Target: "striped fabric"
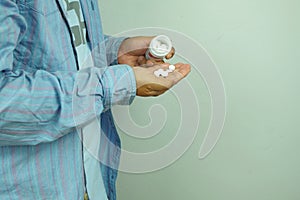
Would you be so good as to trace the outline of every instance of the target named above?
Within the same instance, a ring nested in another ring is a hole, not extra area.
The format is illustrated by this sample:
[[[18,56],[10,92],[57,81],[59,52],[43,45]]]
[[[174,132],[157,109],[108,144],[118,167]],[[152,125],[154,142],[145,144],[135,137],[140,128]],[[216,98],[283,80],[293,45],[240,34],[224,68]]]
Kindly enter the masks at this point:
[[[73,200],[82,199],[85,187],[82,154],[82,145],[78,131],[83,126],[101,115],[101,134],[105,139],[101,140],[101,148],[98,155],[104,163],[99,165],[109,199],[115,200],[115,182],[117,173],[116,169],[119,161],[120,141],[114,126],[110,109],[111,105],[120,104],[127,105],[131,103],[136,92],[134,75],[130,67],[126,65],[118,65],[108,66],[115,63],[117,51],[123,39],[107,37],[107,41],[104,40],[99,15],[97,0],[81,0],[82,8],[90,41],[95,66],[78,71],[78,64],[76,52],[71,39],[70,28],[66,22],[65,15],[61,8],[63,0],[0,0],[0,152],[0,199],[24,200],[43,199]]]

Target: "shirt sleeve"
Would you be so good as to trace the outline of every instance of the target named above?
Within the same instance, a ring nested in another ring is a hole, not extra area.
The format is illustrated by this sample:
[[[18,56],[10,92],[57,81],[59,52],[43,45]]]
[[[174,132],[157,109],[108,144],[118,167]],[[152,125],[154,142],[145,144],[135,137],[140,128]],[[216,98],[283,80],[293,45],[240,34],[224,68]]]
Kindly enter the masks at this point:
[[[30,73],[23,70],[14,70],[13,63],[13,52],[17,45],[22,40],[22,36],[26,29],[26,23],[22,16],[18,14],[18,9],[13,1],[0,1],[0,8],[0,102],[0,146],[9,145],[33,145],[41,143],[54,141],[75,129],[88,123],[100,115],[105,110],[116,104],[121,105],[130,104],[135,96],[136,90],[136,86],[134,74],[130,66],[124,65],[117,65],[101,69],[93,67],[74,72],[66,71],[49,72],[44,70],[38,70],[33,73]]]
[[[107,35],[104,36],[105,41],[106,53],[107,61],[109,65],[114,65],[118,64],[118,53],[121,43],[128,37],[115,37]]]

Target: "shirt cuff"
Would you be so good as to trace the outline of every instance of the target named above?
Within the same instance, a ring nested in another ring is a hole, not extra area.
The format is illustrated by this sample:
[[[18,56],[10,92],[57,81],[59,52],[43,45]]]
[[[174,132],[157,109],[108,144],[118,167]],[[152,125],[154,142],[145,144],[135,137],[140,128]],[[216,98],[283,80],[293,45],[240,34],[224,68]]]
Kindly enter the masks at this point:
[[[134,73],[131,67],[127,65],[113,65],[115,66],[108,67],[105,71],[102,76],[103,84],[103,102],[104,110],[106,110],[110,108],[114,105],[130,105],[135,97],[136,95],[136,82]]]
[[[118,63],[118,52],[121,44],[124,40],[128,38],[129,37],[114,37],[105,35],[105,42],[106,50],[106,54],[108,65],[117,65]]]

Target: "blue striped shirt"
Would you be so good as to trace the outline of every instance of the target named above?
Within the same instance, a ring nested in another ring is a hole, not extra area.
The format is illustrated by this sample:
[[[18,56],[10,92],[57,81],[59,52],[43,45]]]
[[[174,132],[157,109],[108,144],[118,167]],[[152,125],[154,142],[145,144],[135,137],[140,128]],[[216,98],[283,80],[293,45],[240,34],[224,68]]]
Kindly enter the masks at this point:
[[[135,96],[135,82],[134,75],[130,67],[126,65],[115,65],[119,46],[123,39],[103,36],[97,0],[80,0],[85,21],[89,40],[88,43],[92,50],[94,67],[78,70],[78,61],[71,35],[70,27],[67,22],[62,7],[63,0],[0,0],[0,152],[0,199],[58,199],[67,200],[82,199],[85,187],[82,153],[82,145],[78,130],[97,117],[100,118],[101,136],[101,142],[100,149],[97,155],[102,162],[99,166],[103,177],[108,199],[115,200],[115,183],[120,151],[120,141],[115,128],[110,110],[111,106],[116,104],[123,105],[129,105]]]

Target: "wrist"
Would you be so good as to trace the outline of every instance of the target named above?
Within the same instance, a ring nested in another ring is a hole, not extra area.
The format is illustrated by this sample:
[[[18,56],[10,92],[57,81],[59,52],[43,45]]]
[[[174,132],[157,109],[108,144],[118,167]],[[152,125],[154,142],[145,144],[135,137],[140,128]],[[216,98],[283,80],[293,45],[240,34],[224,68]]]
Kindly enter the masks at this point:
[[[103,94],[104,106],[105,108],[109,108],[114,105],[127,105],[131,104],[133,100],[136,95],[136,82],[134,72],[133,72],[131,67],[127,65],[116,65],[110,67],[106,69],[102,76],[103,80],[103,83],[105,83],[105,87],[103,87]]]
[[[124,38],[120,44],[117,55],[117,60],[118,64],[123,63],[122,60],[122,56],[127,53],[126,47],[128,44],[127,45],[128,41],[129,39],[130,41],[130,37],[126,37],[128,38]]]

